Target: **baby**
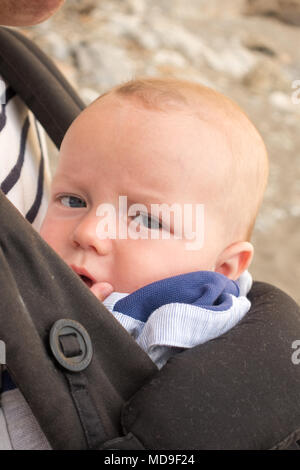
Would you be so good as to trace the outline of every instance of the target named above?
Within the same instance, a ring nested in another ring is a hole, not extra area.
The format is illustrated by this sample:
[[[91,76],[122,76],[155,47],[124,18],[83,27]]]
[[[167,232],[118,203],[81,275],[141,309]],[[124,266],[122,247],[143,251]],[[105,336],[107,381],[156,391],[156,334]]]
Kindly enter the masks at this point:
[[[263,198],[268,172],[268,161],[265,146],[258,132],[238,106],[221,94],[201,85],[175,79],[148,78],[132,81],[114,88],[93,103],[74,121],[63,140],[58,168],[52,186],[51,200],[40,234],[64,260],[84,281],[90,289],[109,309],[159,366],[163,365],[172,353],[218,336],[234,326],[251,307],[245,296],[250,287],[249,280],[245,275],[253,257],[253,247],[250,240],[257,213]],[[197,207],[203,207],[203,237],[200,248],[187,250],[189,237],[184,230],[178,230],[183,223],[178,217],[189,206],[189,219],[197,222]],[[109,219],[102,223],[105,209],[113,215],[109,208],[117,208],[114,230],[107,230]],[[120,196],[125,197],[130,210],[120,211]],[[165,205],[156,218],[151,210],[154,204]],[[172,210],[175,206],[179,210],[176,215]]]

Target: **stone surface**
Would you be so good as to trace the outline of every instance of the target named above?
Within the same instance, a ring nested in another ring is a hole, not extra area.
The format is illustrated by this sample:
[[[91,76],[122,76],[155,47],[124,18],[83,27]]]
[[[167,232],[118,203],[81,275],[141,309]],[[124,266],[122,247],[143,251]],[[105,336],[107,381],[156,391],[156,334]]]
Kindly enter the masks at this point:
[[[289,24],[296,25],[300,26],[300,0],[248,0],[245,11],[246,11],[250,14],[259,15],[269,16],[277,18],[281,21],[285,22]]]

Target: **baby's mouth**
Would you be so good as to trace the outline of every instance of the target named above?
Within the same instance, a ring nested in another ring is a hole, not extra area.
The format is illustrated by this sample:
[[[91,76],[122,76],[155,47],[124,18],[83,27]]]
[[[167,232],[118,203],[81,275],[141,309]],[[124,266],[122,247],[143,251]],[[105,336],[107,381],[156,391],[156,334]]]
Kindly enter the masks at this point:
[[[99,281],[92,277],[92,275],[83,267],[79,267],[74,265],[70,265],[71,269],[76,273],[89,289],[100,301],[104,301],[113,291],[113,286],[109,282],[103,281]]]
[[[97,282],[90,274],[85,268],[78,267],[74,265],[70,265],[71,269],[75,272],[86,285],[89,289],[90,288]]]
[[[79,275],[79,276],[82,280],[87,286],[87,287],[91,288],[94,283],[93,280],[88,277],[84,275]]]

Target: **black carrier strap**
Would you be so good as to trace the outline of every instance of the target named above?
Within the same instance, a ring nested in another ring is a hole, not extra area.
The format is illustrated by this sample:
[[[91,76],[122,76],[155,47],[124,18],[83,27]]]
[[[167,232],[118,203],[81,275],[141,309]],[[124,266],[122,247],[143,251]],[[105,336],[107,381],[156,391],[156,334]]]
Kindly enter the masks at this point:
[[[159,371],[144,352],[81,281],[39,236],[0,191],[0,339],[6,343],[7,366],[12,377],[21,390],[54,449],[271,449],[298,449],[300,444],[300,365],[292,345],[300,339],[300,309],[292,299],[278,289],[267,284],[255,282],[249,296],[253,307],[237,326],[221,337],[175,356]],[[0,72],[28,104],[58,146],[67,128],[82,107],[68,85],[38,49],[13,30],[0,29]]]
[[[58,148],[66,131],[79,112],[84,109],[85,105],[51,60],[35,45],[29,40],[15,30],[1,27],[0,30],[0,74],[23,100],[31,110],[46,130],[48,134]]]

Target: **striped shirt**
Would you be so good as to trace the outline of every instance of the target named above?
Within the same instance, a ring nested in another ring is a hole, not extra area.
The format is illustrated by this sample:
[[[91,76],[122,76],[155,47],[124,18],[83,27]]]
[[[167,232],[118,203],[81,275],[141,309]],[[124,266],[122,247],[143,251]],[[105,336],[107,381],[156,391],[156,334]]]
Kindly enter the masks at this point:
[[[39,230],[47,208],[50,190],[50,172],[44,134],[42,128],[10,86],[6,86],[1,98],[0,127],[0,188],[7,197],[33,226],[37,230]]]

